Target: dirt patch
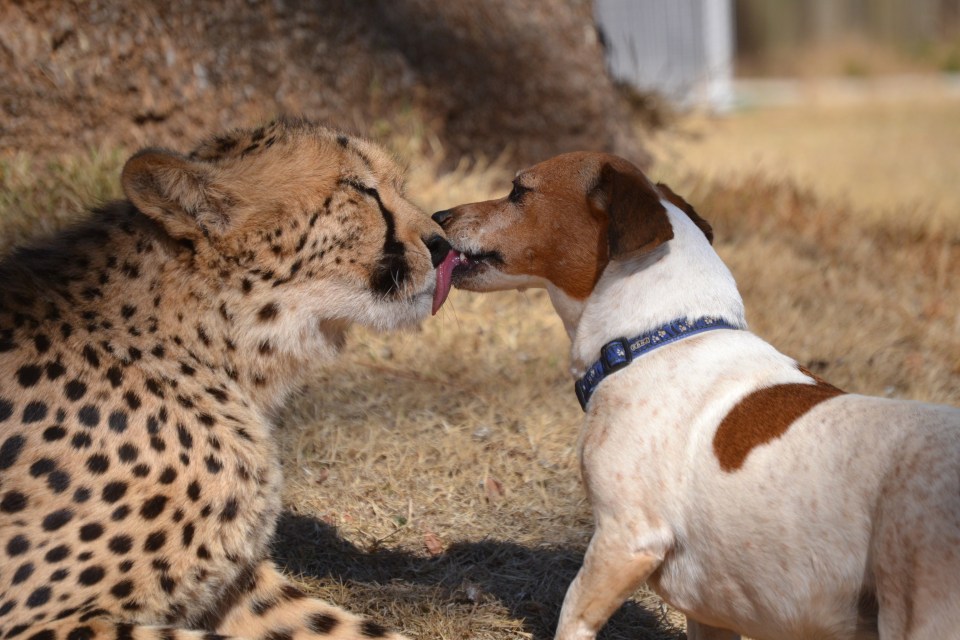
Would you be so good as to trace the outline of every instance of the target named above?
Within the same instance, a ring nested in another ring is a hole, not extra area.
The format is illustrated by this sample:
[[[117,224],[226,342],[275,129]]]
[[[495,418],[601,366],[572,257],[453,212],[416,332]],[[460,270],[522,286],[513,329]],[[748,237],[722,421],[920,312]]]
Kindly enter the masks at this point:
[[[489,0],[464,4],[430,0],[332,1],[317,3],[185,0],[159,4],[145,1],[67,3],[30,0],[0,7],[0,136],[4,154],[22,150],[41,155],[97,148],[134,148],[148,144],[183,148],[201,134],[293,112],[345,128],[384,137],[393,134],[416,135],[425,149],[443,149],[451,165],[465,152],[529,163],[559,152],[581,148],[613,151],[646,165],[647,159],[629,126],[627,108],[606,73],[586,0]]]

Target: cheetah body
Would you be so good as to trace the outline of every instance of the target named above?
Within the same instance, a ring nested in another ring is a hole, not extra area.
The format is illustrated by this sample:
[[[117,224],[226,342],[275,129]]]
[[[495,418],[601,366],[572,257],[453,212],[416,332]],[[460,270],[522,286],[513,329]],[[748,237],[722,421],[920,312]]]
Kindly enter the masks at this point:
[[[417,322],[429,312],[438,254],[446,251],[435,225],[403,196],[402,173],[375,145],[300,121],[281,121],[253,130],[240,130],[209,139],[187,156],[160,150],[144,150],[127,162],[122,179],[127,201],[109,205],[78,226],[30,248],[18,249],[0,267],[0,639],[61,640],[215,634],[283,639],[303,636],[373,637],[386,634],[381,627],[304,596],[281,577],[265,557],[280,509],[281,472],[270,417],[313,364],[335,356],[352,322],[389,329]]]

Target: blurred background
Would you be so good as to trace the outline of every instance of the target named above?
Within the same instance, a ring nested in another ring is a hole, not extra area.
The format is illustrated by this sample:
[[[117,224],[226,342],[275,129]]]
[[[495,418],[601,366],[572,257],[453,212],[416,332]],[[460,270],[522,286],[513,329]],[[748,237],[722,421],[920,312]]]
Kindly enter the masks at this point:
[[[291,112],[362,133],[387,145],[408,166],[410,195],[428,212],[466,201],[504,196],[515,170],[565,150],[596,149],[622,154],[683,195],[716,228],[716,248],[738,279],[752,329],[812,370],[848,391],[960,404],[960,0],[290,0],[0,1],[0,251],[62,227],[102,200],[119,197],[118,170],[140,146],[159,145],[184,150],[209,133]],[[455,291],[439,315],[414,333],[386,336],[357,329],[335,371],[323,368],[282,414],[278,433],[288,482],[275,555],[314,592],[418,637],[550,638],[562,598],[592,530],[575,453],[581,415],[567,370],[567,339],[542,291],[478,295]],[[609,623],[604,638],[682,638],[682,619],[650,593],[642,590]]]
[[[718,169],[793,177],[833,198],[854,195],[870,207],[922,202],[928,209],[916,215],[935,219],[934,210],[959,206],[950,161],[930,151],[955,147],[960,80],[960,0],[489,0],[453,4],[439,0],[317,0],[311,1],[181,0],[160,4],[152,2],[13,0],[0,4],[0,158],[16,162],[93,153],[126,153],[146,144],[185,148],[207,132],[296,112],[386,141],[405,157],[425,159],[442,171],[474,163],[528,164],[570,149],[593,148],[622,154],[645,168],[689,169],[714,178]]]

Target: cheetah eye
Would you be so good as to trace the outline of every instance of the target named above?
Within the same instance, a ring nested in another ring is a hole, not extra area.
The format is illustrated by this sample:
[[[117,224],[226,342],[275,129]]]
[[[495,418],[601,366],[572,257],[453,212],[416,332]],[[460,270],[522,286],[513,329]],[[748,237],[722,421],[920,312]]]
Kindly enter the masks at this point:
[[[375,187],[371,187],[356,179],[341,179],[339,182],[348,186],[360,193],[375,198],[378,202],[380,199],[379,192]]]

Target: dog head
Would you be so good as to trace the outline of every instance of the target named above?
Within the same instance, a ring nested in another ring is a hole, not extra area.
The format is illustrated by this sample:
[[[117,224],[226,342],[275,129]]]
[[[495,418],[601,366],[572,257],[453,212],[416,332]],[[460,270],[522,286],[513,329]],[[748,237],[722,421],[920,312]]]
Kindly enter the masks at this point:
[[[620,157],[601,153],[575,152],[560,155],[518,172],[509,195],[499,199],[461,205],[432,215],[445,230],[454,249],[461,253],[453,272],[453,284],[465,290],[486,291],[554,285],[573,299],[582,300],[588,297],[609,261],[648,253],[673,238],[673,230],[662,200],[666,200],[683,209],[712,242],[711,226],[696,214],[692,207],[664,185],[653,185],[637,167]]]

